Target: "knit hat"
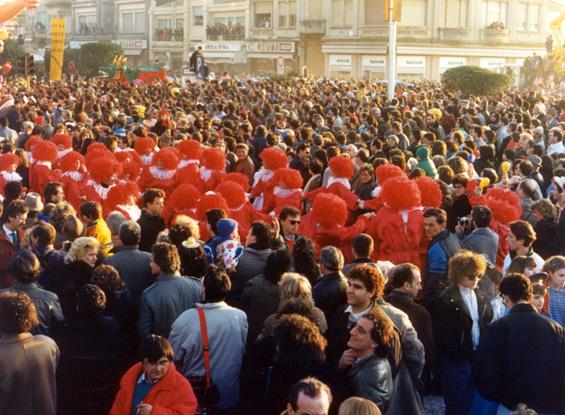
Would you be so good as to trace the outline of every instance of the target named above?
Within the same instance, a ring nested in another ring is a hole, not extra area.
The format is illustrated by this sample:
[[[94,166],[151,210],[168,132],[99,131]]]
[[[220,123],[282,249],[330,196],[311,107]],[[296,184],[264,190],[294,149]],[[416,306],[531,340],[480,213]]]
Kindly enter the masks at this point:
[[[237,223],[235,220],[227,218],[223,218],[218,221],[216,226],[218,231],[218,235],[221,237],[226,238],[228,237],[237,230]]]

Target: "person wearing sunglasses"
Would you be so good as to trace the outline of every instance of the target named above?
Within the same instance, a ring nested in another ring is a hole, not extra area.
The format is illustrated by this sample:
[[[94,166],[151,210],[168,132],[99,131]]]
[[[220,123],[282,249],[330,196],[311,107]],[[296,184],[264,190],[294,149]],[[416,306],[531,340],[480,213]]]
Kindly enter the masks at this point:
[[[293,251],[295,242],[299,237],[298,230],[301,223],[301,219],[300,212],[298,209],[291,207],[286,207],[281,210],[279,215],[280,231],[280,237],[284,243],[287,249],[288,249],[292,252]]]
[[[434,337],[436,345],[438,365],[440,373],[440,390],[446,405],[446,415],[469,413],[472,395],[471,363],[481,335],[487,324],[491,322],[493,313],[490,303],[482,296],[477,287],[480,280],[486,272],[486,259],[482,256],[469,250],[462,250],[452,257],[449,263],[448,275],[450,283],[441,293],[433,309],[432,317]]]

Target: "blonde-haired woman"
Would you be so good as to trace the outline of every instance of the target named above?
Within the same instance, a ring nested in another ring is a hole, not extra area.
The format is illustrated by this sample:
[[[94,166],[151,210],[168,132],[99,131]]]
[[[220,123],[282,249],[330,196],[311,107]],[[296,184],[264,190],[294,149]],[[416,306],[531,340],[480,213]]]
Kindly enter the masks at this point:
[[[325,333],[327,329],[327,322],[323,313],[319,308],[315,307],[312,295],[312,288],[308,279],[300,274],[292,272],[286,272],[281,278],[278,289],[280,301],[277,313],[270,315],[266,320],[263,326],[261,337],[269,336],[273,334],[275,325],[281,316],[288,314],[299,314],[309,319],[317,325],[321,333]]]
[[[381,412],[378,406],[373,402],[367,399],[362,398],[358,397],[351,397],[346,400],[340,405],[338,415],[381,415]]]
[[[73,241],[69,250],[65,258],[66,272],[64,276],[63,291],[60,296],[60,300],[63,312],[66,318],[76,314],[76,295],[83,286],[90,283],[93,271],[98,261],[98,257],[99,243],[97,239],[90,237],[79,237]]]

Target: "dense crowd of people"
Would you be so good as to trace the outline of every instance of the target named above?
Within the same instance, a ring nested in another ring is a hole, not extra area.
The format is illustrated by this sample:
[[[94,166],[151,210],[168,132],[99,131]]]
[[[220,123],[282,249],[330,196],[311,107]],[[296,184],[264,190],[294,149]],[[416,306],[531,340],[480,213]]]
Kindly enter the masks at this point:
[[[30,92],[18,84],[3,84],[0,105],[0,207],[0,414],[281,414],[424,414],[423,396],[442,395],[447,414],[565,413],[565,145],[565,101],[555,96],[513,90],[491,97],[463,97],[427,82],[405,87],[389,102],[385,86],[359,81],[297,80],[225,80],[179,86],[167,82],[127,87],[109,80],[81,79],[74,83],[34,81]]]

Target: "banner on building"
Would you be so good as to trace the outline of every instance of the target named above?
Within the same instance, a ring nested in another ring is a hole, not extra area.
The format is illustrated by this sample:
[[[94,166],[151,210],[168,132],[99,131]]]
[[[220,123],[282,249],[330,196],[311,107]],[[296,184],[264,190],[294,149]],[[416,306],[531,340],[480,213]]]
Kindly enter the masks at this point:
[[[64,49],[66,25],[65,19],[57,18],[53,18],[51,21],[51,31],[52,35],[51,40],[50,65],[50,80],[57,81],[61,80],[62,74],[64,53]]]

